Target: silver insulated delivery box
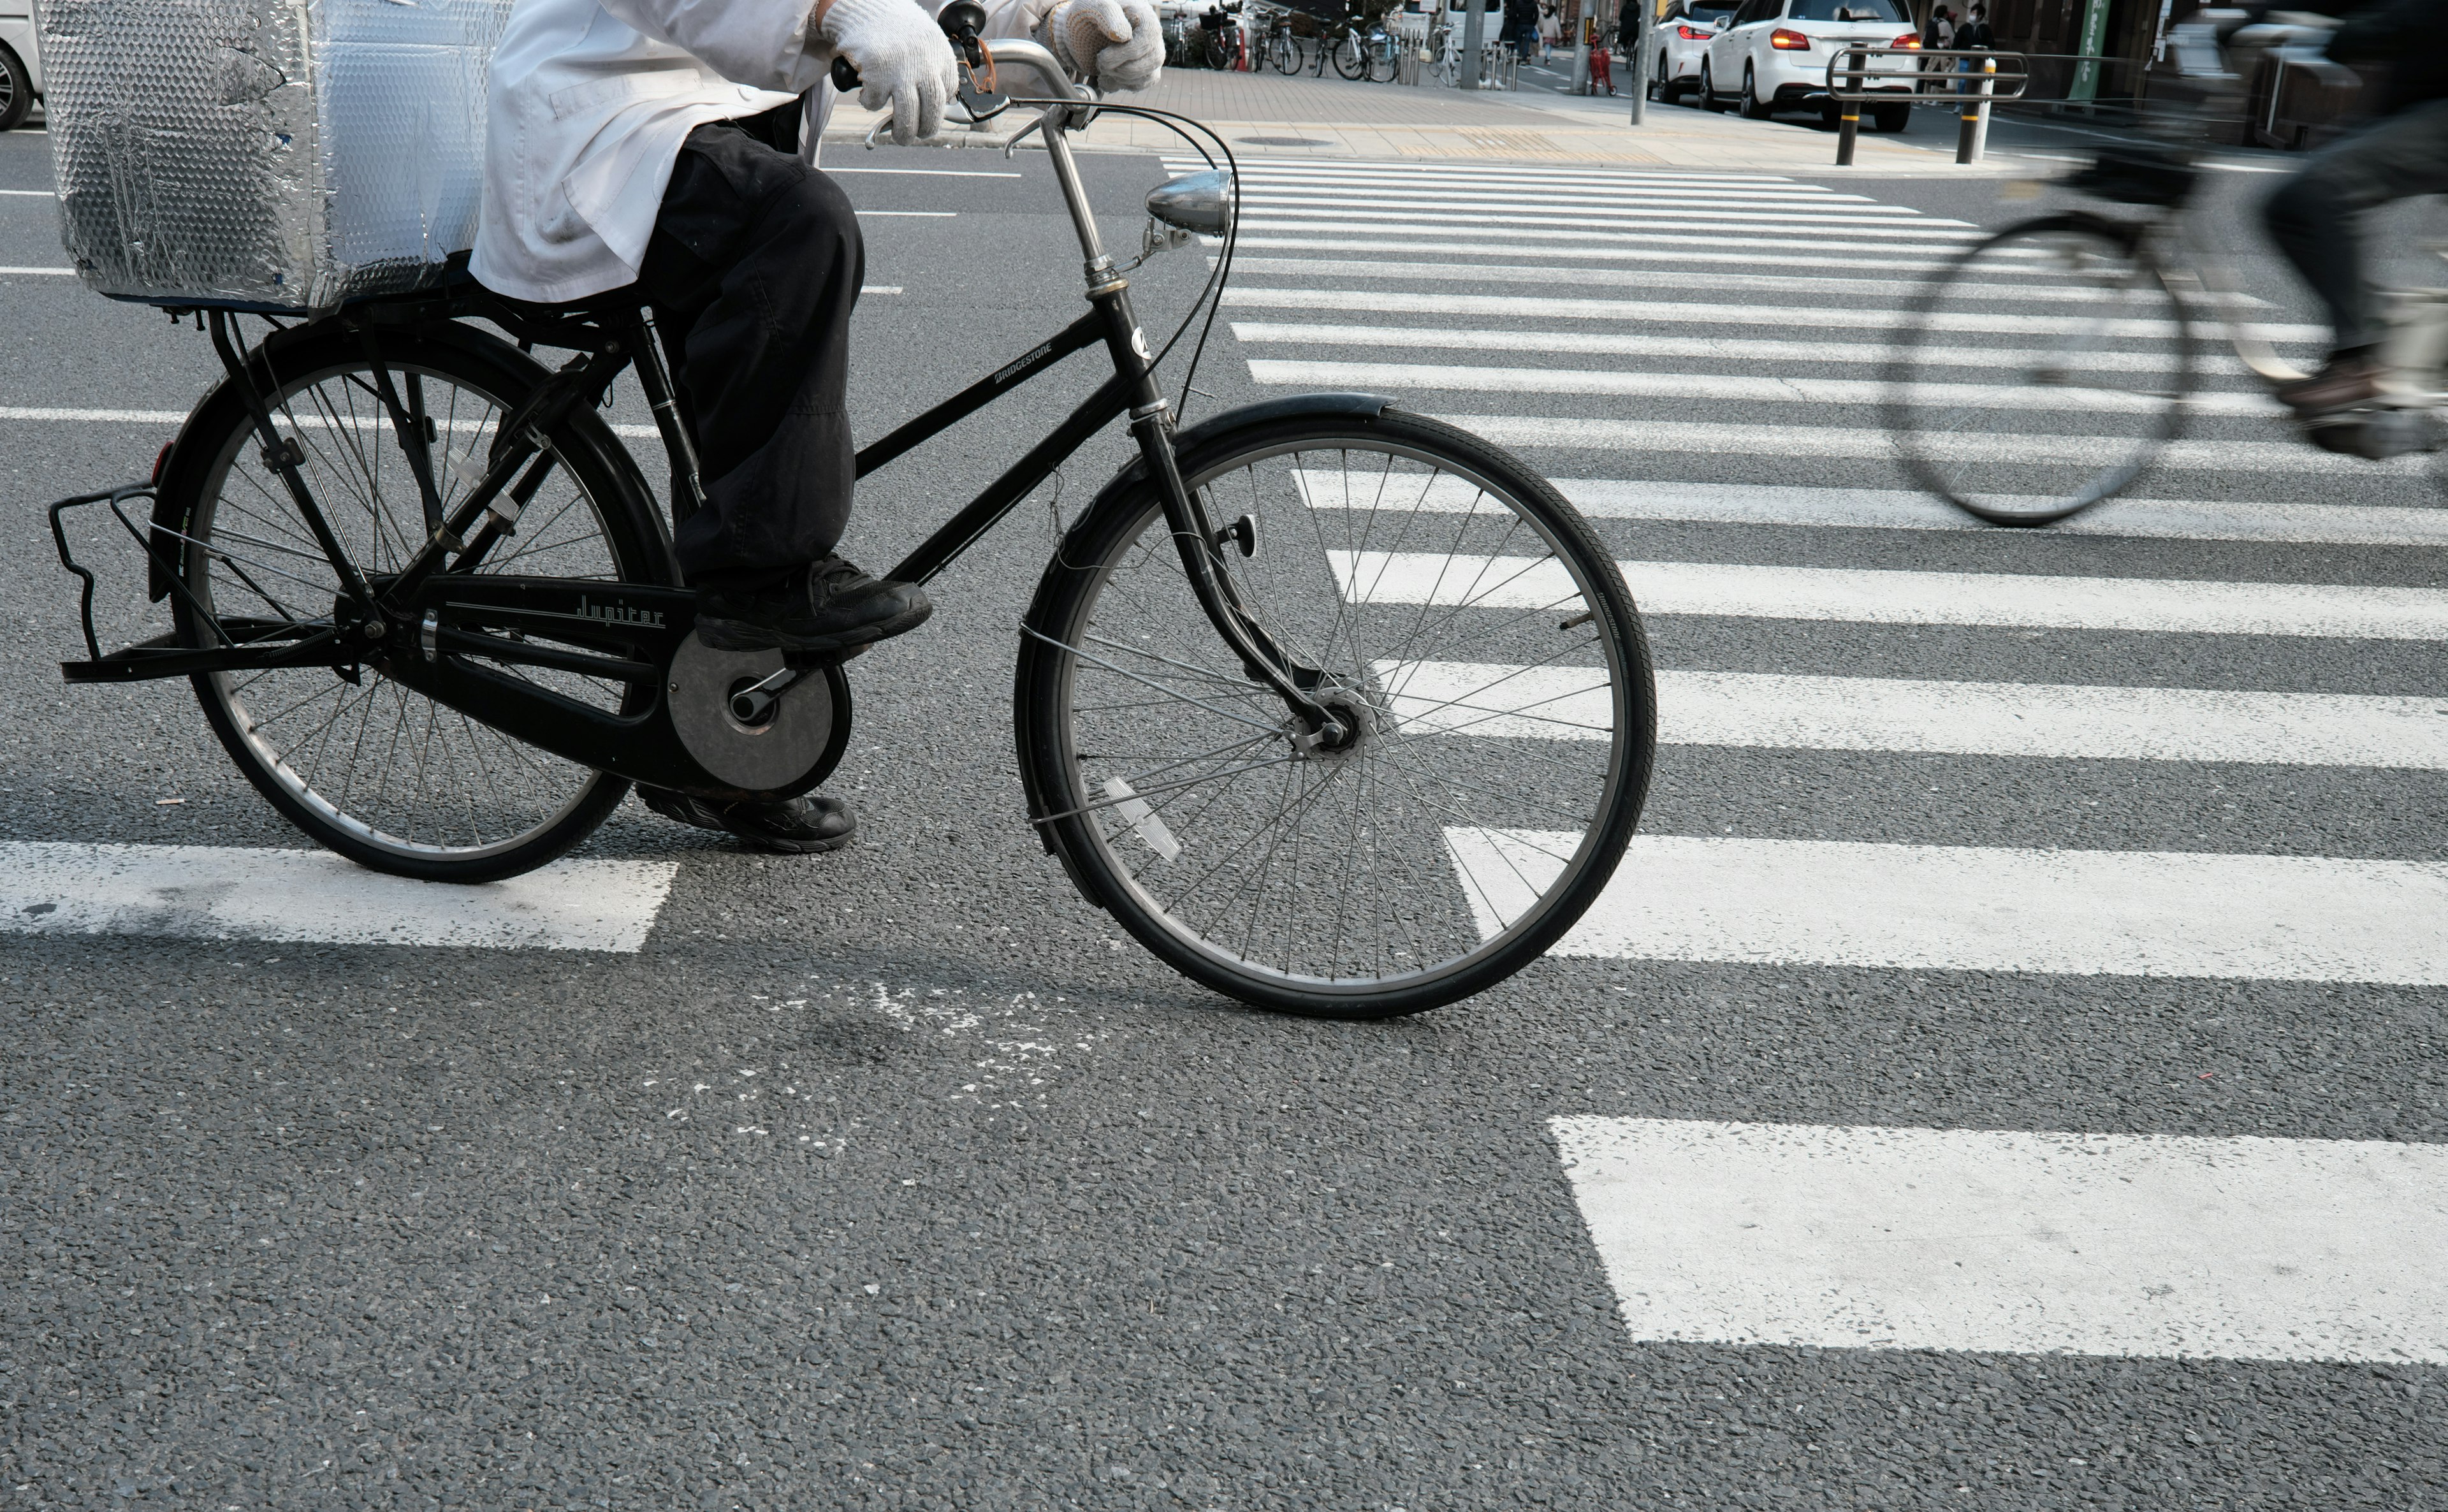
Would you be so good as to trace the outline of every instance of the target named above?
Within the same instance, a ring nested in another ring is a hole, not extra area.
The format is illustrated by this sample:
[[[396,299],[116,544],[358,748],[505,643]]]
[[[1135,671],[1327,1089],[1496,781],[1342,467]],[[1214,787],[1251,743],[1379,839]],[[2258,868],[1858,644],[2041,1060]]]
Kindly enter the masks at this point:
[[[304,313],[436,281],[445,258],[472,245],[481,192],[487,63],[511,5],[504,0],[38,0],[65,247],[85,280],[103,295],[148,302]]]

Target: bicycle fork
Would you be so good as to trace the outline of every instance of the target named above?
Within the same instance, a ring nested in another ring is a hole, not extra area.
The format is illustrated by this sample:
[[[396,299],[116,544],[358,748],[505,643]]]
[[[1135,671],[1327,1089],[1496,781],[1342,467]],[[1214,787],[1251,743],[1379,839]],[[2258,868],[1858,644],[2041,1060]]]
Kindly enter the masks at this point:
[[[1280,697],[1304,729],[1297,741],[1307,747],[1331,750],[1348,743],[1356,732],[1304,685],[1319,681],[1317,670],[1297,667],[1244,605],[1230,580],[1216,568],[1216,530],[1200,498],[1186,486],[1175,450],[1170,407],[1156,381],[1152,356],[1128,297],[1128,283],[1104,251],[1062,128],[1050,123],[1042,134],[1083,252],[1087,297],[1102,318],[1103,334],[1119,376],[1127,392],[1129,424],[1158,490],[1182,565],[1197,601],[1219,635],[1249,670]]]

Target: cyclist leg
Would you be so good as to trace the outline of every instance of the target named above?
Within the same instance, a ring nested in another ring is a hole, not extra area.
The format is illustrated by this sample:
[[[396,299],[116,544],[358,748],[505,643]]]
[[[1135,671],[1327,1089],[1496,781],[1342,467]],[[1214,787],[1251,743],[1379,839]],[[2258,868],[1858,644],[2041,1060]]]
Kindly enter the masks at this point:
[[[811,565],[828,560],[848,521],[856,469],[845,406],[849,325],[864,270],[863,244],[854,215],[839,188],[800,162],[728,124],[695,131],[677,160],[639,280],[655,305],[682,414],[698,452],[706,506],[676,531],[675,552],[687,581],[715,607],[725,595],[756,603],[803,589]],[[731,833],[754,848],[784,854],[838,850],[855,835],[856,821],[841,803],[818,794],[780,803],[717,804],[643,787],[640,797],[654,813],[698,827]]]
[[[2273,240],[2326,307],[2335,332],[2332,354],[2318,374],[2279,390],[2280,398],[2310,415],[2363,404],[2377,395],[2384,373],[2380,351],[2386,331],[2367,277],[2362,227],[2370,212],[2395,200],[2448,192],[2448,100],[2429,102],[2393,115],[2313,155],[2264,205],[2264,220]]]

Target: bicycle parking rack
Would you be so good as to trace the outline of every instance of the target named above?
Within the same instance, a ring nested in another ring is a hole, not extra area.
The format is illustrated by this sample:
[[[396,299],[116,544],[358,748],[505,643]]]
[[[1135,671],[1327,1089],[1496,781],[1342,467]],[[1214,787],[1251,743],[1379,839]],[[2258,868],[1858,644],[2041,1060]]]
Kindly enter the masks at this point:
[[[1826,70],[1827,95],[1842,105],[1836,163],[1841,166],[1853,165],[1862,105],[1937,105],[1961,102],[1957,163],[1969,163],[1979,162],[1984,146],[1990,105],[1997,101],[2022,99],[2032,77],[2026,54],[1998,51],[1849,47],[1829,61]],[[1872,59],[1913,59],[1911,70],[1870,67]],[[1946,64],[1936,71],[1925,66],[1935,61]],[[1841,88],[1837,78],[1840,67],[1845,70]],[[1999,92],[1999,86],[2010,86],[2010,92]]]

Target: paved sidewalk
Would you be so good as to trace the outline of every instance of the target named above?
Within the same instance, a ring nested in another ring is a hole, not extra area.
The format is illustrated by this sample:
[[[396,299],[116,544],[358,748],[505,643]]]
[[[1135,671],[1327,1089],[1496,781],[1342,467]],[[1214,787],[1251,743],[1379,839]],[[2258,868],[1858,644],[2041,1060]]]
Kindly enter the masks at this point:
[[[1539,91],[1471,91],[1302,77],[1168,69],[1157,89],[1121,100],[1182,113],[1216,127],[1237,150],[1255,147],[1272,156],[1508,162],[1826,173],[1834,171],[1835,136],[1824,127],[1791,121],[1751,122],[1677,105],[1652,105],[1645,124],[1632,126],[1626,98],[1585,99]],[[1865,176],[1987,176],[2030,172],[2031,165],[2001,154],[1972,167],[1953,163],[1955,116],[1942,108],[1924,108],[1902,138],[1864,129],[1854,170]],[[1170,131],[1154,122],[1109,115],[1078,139],[1085,148],[1169,151],[1179,144]],[[829,141],[860,141],[876,118],[846,102],[828,133]],[[964,145],[1001,146],[1015,124],[998,120],[983,130],[953,133]]]

